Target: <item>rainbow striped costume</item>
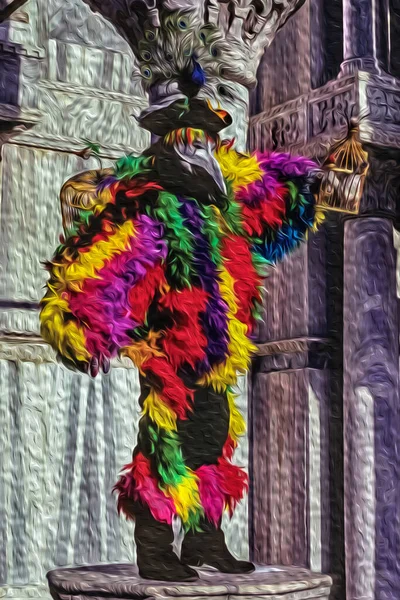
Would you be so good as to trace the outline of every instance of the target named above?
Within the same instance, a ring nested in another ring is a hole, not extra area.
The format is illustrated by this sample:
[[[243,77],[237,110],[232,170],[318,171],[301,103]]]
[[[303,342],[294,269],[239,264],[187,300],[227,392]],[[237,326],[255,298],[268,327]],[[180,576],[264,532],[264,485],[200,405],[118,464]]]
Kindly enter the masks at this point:
[[[248,486],[245,471],[230,462],[239,437],[244,433],[244,420],[235,405],[234,388],[238,375],[246,373],[255,347],[251,339],[261,300],[261,290],[266,270],[305,240],[308,230],[316,227],[322,216],[309,187],[316,165],[309,160],[276,153],[239,154],[226,142],[219,142],[214,152],[226,184],[226,204],[221,207],[200,202],[189,194],[178,195],[165,188],[157,175],[157,157],[148,151],[140,157],[125,157],[95,183],[91,206],[85,205],[77,215],[74,225],[48,265],[50,276],[41,311],[41,335],[67,360],[83,371],[94,357],[100,361],[119,355],[129,357],[139,369],[142,385],[141,405],[142,409],[138,445],[116,487],[119,494],[119,508],[123,510],[129,499],[141,502],[149,507],[154,518],[168,524],[178,515],[185,529],[194,528],[203,517],[218,524],[225,508],[232,512]],[[205,389],[217,434],[197,443],[212,446],[212,437],[224,440],[216,456],[207,460],[207,447],[199,450],[202,460],[189,460],[185,447],[193,437],[187,425],[201,417],[205,404],[196,408],[195,398]],[[191,144],[197,133],[189,130],[178,134]],[[166,144],[175,143],[170,134]]]

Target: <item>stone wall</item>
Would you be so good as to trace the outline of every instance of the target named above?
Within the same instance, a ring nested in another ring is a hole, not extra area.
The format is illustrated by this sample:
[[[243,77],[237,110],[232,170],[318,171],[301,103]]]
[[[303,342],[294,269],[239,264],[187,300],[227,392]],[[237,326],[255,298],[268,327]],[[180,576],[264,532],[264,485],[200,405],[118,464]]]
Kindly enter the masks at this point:
[[[114,29],[79,0],[30,0],[0,26],[0,142],[1,146],[0,231],[0,537],[0,596],[16,598],[46,596],[45,572],[56,566],[97,562],[134,561],[133,525],[118,518],[111,490],[120,468],[130,460],[135,440],[138,417],[138,380],[136,370],[125,363],[117,363],[108,376],[99,376],[94,380],[67,370],[57,364],[53,352],[39,338],[38,305],[47,276],[41,263],[52,255],[62,229],[58,195],[62,183],[76,172],[107,165],[126,152],[140,153],[149,141],[147,134],[138,128],[135,117],[146,104],[130,50]],[[247,501],[238,508],[233,521],[225,524],[229,543],[239,556],[247,557]],[[78,154],[85,146],[85,139],[101,145],[100,159],[83,160]],[[247,466],[247,439],[238,450],[237,461]],[[246,414],[246,381],[241,381],[240,405]]]

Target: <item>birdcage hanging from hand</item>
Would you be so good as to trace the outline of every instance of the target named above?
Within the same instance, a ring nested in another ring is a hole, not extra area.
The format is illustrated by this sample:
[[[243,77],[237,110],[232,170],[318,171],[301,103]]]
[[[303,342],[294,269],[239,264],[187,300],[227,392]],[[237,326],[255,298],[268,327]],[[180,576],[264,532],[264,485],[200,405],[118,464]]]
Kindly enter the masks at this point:
[[[348,135],[334,145],[322,165],[321,178],[318,194],[318,204],[325,209],[353,214],[358,214],[366,176],[369,168],[367,152],[363,149],[358,137],[358,126],[353,121],[349,128]]]

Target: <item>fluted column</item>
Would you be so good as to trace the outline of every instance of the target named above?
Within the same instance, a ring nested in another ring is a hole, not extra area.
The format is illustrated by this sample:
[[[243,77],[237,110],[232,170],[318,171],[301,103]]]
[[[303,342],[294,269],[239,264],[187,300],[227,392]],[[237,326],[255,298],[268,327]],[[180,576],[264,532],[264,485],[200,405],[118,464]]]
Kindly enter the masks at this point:
[[[261,563],[300,564],[332,575],[334,580],[331,598],[343,600],[343,499],[341,385],[341,312],[337,309],[341,300],[341,238],[336,216],[330,215],[325,226],[271,272],[266,281],[264,316],[258,331],[259,355],[253,366],[251,416],[251,468],[253,488],[250,500],[250,508],[254,523],[251,542],[254,560]]]
[[[344,317],[343,340],[344,354],[343,365],[344,396],[344,456],[345,548],[347,600],[383,600],[400,597],[400,565],[398,560],[400,545],[400,483],[399,454],[400,431],[399,398],[399,332],[398,299],[396,284],[396,253],[392,215],[394,200],[396,165],[372,160],[371,174],[363,200],[363,206],[360,216],[345,223],[344,234]]]
[[[375,72],[387,69],[388,63],[388,0],[343,0],[343,62],[342,69],[345,73],[354,72],[355,68]]]

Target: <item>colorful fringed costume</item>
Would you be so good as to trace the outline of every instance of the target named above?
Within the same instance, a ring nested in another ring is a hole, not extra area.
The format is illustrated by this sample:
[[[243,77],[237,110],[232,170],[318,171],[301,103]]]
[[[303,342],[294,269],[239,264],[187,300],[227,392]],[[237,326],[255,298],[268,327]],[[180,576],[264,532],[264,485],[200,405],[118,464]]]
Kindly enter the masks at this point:
[[[192,176],[192,184],[175,173],[181,188],[168,186],[168,169],[183,147],[187,154],[198,143],[210,143],[209,135],[202,131],[188,128],[170,133],[140,157],[124,157],[111,169],[76,178],[74,224],[48,267],[51,274],[41,313],[42,334],[71,365],[85,371],[105,365],[116,355],[129,357],[139,369],[142,391],[140,401],[142,412],[137,449],[116,486],[119,496],[119,508],[131,516],[130,502],[146,505],[158,522],[170,524],[175,516],[179,516],[185,530],[196,529],[204,518],[218,525],[225,508],[231,513],[248,486],[246,472],[230,462],[239,437],[244,433],[244,421],[235,405],[234,389],[238,375],[246,373],[255,347],[251,339],[261,300],[261,290],[267,267],[276,263],[306,238],[308,230],[317,227],[320,215],[310,187],[316,165],[307,159],[272,153],[247,155],[236,152],[230,144],[212,136],[213,155],[223,175],[222,193],[207,197]]]

